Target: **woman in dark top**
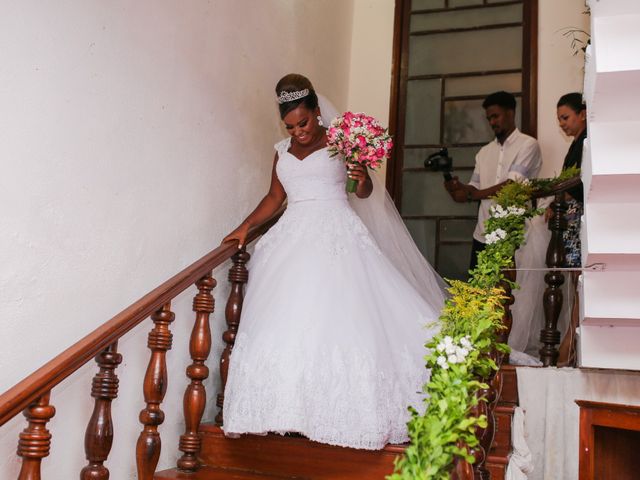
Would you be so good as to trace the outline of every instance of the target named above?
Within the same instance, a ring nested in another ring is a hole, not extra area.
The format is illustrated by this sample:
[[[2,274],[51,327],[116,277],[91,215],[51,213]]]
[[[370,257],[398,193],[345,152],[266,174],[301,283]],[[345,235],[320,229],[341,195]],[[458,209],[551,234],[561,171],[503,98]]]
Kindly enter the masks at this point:
[[[561,97],[557,104],[557,116],[560,126],[566,135],[573,137],[573,141],[564,159],[563,170],[572,167],[581,168],[582,160],[583,144],[587,134],[586,123],[586,110],[581,93],[569,93]],[[563,233],[566,267],[581,268],[580,220],[583,213],[584,202],[583,183],[567,191],[565,198],[567,205],[566,217],[567,223],[567,228]],[[579,321],[579,309],[577,291],[578,279],[580,271],[571,271],[571,287],[573,298],[569,326],[559,348],[558,366],[574,366],[576,360],[575,337],[575,331]]]
[[[583,144],[587,134],[586,123],[586,107],[583,102],[581,93],[569,93],[561,97],[557,104],[557,115],[560,127],[566,135],[574,138],[564,159],[563,170],[573,166],[581,169]],[[563,235],[567,267],[581,267],[580,221],[583,211],[584,201],[583,184],[566,191],[567,210],[566,214],[567,228]]]

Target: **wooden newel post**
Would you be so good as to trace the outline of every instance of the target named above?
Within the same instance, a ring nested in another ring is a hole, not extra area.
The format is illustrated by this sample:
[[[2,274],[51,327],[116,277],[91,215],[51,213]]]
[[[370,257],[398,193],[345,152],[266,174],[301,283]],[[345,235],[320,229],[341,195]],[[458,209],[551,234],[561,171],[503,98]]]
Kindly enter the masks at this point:
[[[231,284],[231,291],[225,309],[225,317],[228,328],[224,333],[222,337],[226,345],[220,360],[221,390],[217,397],[216,405],[218,406],[219,410],[215,420],[218,425],[223,425],[223,415],[224,393],[227,380],[230,356],[235,343],[236,335],[238,330],[244,297],[244,286],[248,280],[248,272],[246,265],[250,258],[250,254],[245,251],[240,251],[232,257],[233,261],[233,265],[230,269],[228,278]]]
[[[564,273],[553,268],[562,268],[565,264],[565,252],[563,238],[563,234],[567,227],[565,215],[567,207],[564,198],[564,192],[555,193],[555,199],[551,205],[553,215],[549,222],[549,228],[551,232],[551,237],[546,256],[546,266],[551,269],[545,276],[546,287],[543,299],[545,322],[545,327],[540,333],[540,339],[543,345],[540,351],[540,358],[544,366],[556,365],[558,356],[557,344],[559,344],[561,335],[557,328],[558,321],[562,307],[563,297],[561,288],[565,280]]]
[[[49,455],[52,436],[46,427],[47,422],[55,415],[55,408],[49,404],[50,392],[46,392],[22,412],[28,421],[28,426],[20,433],[17,453],[23,460],[18,480],[41,480],[41,463],[42,459]]]
[[[169,302],[151,316],[155,326],[148,335],[148,348],[152,351],[144,379],[143,389],[146,406],[140,413],[139,418],[143,426],[136,445],[136,457],[138,480],[152,480],[159,459],[161,448],[161,439],[157,428],[164,422],[164,413],[160,407],[165,395],[168,381],[167,376],[166,353],[172,346],[172,334],[168,326],[175,320],[175,315],[170,309]]]
[[[117,398],[119,380],[114,371],[122,361],[122,357],[117,351],[117,340],[97,355],[95,360],[99,367],[99,372],[93,377],[91,395],[95,399],[93,412],[86,429],[85,436],[85,452],[88,463],[81,471],[80,480],[109,480],[109,471],[104,465],[111,450],[114,434],[111,412],[112,399]]]
[[[190,381],[184,395],[183,404],[185,423],[185,433],[180,437],[179,448],[183,453],[176,466],[181,470],[191,472],[196,471],[199,466],[197,457],[201,448],[201,440],[199,432],[200,423],[203,415],[206,403],[206,391],[202,382],[209,376],[209,368],[205,365],[211,349],[211,333],[209,319],[214,310],[215,303],[211,292],[216,285],[216,281],[210,272],[195,283],[199,291],[193,299],[193,309],[196,313],[195,323],[191,334],[189,350],[193,363],[187,367],[186,373]]]

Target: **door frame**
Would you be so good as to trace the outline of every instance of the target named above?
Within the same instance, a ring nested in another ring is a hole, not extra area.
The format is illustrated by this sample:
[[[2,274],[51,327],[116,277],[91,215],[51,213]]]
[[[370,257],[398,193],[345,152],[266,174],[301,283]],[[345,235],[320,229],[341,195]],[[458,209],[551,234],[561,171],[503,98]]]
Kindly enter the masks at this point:
[[[408,65],[409,29],[411,14],[411,0],[395,0],[394,25],[389,123],[389,131],[395,139],[404,139],[405,127],[406,96],[408,73]],[[532,136],[537,137],[538,42],[538,0],[522,0],[523,6],[523,44],[522,75],[522,107],[521,124],[523,132]],[[386,187],[400,212],[401,207],[403,160],[403,149],[396,140],[387,168]],[[506,1],[497,4],[521,3],[512,1]],[[445,7],[449,1],[445,0]]]

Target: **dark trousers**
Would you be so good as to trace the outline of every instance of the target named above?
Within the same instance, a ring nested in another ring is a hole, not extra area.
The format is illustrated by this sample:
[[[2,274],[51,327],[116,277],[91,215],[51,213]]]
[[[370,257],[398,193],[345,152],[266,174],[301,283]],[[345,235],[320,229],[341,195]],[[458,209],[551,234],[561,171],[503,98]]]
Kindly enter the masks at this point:
[[[473,270],[477,265],[478,258],[478,254],[486,248],[486,244],[478,241],[474,238],[473,241],[471,255],[470,270]]]

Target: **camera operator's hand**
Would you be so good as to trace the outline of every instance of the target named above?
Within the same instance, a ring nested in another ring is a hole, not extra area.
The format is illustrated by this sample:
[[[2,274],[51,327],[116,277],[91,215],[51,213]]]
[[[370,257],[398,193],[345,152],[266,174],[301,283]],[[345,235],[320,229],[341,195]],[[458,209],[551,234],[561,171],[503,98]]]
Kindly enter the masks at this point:
[[[461,203],[465,203],[470,201],[466,190],[462,188],[450,192],[450,194],[452,198],[455,202]]]
[[[455,176],[449,180],[445,180],[444,182],[444,186],[447,191],[451,193],[452,192],[462,187],[459,181],[457,176]]]
[[[466,186],[460,182],[457,176],[454,176],[452,179],[444,182],[445,189],[448,191],[453,200],[460,203],[464,203],[468,201],[468,196]]]

